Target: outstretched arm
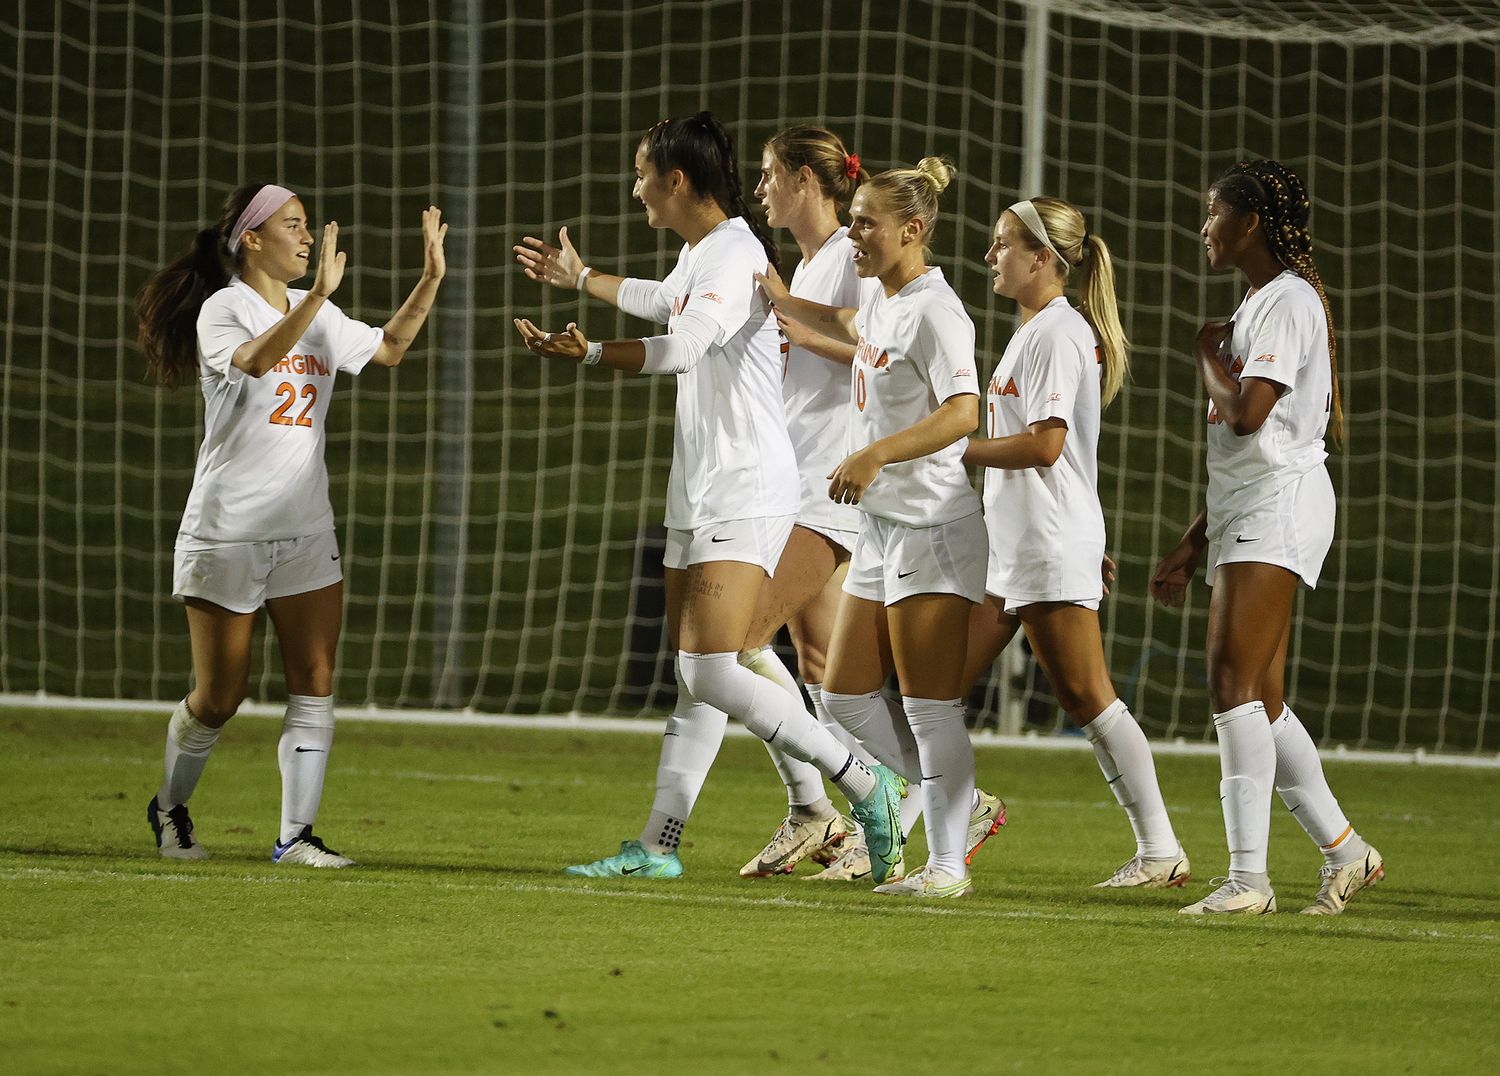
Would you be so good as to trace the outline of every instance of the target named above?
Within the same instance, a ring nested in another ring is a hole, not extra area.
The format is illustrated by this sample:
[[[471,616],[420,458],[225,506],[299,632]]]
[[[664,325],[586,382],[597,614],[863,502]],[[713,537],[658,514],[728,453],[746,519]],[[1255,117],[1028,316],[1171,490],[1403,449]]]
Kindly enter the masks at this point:
[[[440,209],[430,205],[423,213],[424,265],[422,275],[407,299],[382,329],[383,339],[370,360],[382,366],[393,367],[399,364],[427,319],[446,269],[443,244],[449,225],[440,222]]]
[[[964,454],[964,463],[990,468],[1017,469],[1053,466],[1061,454],[1066,439],[1067,425],[1061,418],[1050,418],[1031,424],[1024,432],[997,438],[971,438]]]
[[[589,296],[612,304],[631,315],[658,322],[665,322],[671,313],[670,306],[659,298],[659,282],[614,276],[588,267],[572,243],[566,225],[559,230],[559,246],[555,247],[536,237],[524,236],[521,244],[512,247],[527,278],[555,287],[580,291]]]
[[[1176,547],[1165,555],[1157,565],[1150,582],[1150,593],[1161,605],[1175,607],[1183,604],[1188,586],[1196,572],[1204,551],[1208,544],[1206,534],[1206,510],[1195,518]]]

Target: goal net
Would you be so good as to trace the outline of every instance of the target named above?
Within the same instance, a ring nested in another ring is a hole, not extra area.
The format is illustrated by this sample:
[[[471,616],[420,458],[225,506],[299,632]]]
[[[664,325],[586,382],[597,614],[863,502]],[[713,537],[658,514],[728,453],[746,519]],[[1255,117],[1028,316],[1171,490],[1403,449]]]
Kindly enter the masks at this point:
[[[1100,487],[1121,579],[1103,614],[1115,683],[1154,735],[1211,737],[1202,663],[1207,591],[1198,584],[1184,613],[1154,608],[1144,596],[1150,569],[1202,503],[1205,401],[1189,353],[1199,323],[1235,309],[1237,282],[1207,271],[1197,239],[1206,185],[1227,165],[1250,156],[1280,157],[1306,176],[1314,202],[1313,236],[1339,331],[1350,442],[1330,459],[1341,512],[1323,587],[1303,597],[1291,642],[1289,698],[1324,742],[1470,752],[1496,749],[1485,719],[1496,693],[1499,477],[1495,403],[1500,225],[1495,196],[1499,19],[1492,3],[824,3],[673,0],[627,5],[544,0],[182,4],[159,0],[18,0],[0,14],[0,197],[5,360],[0,376],[0,693],[157,700],[181,695],[191,670],[183,615],[170,599],[171,551],[201,433],[200,399],[147,386],[133,340],[132,295],[244,181],[280,182],[302,193],[316,219],[338,219],[351,266],[335,302],[377,325],[399,304],[420,270],[419,212],[434,201],[453,224],[440,308],[403,366],[339,382],[330,416],[329,469],[348,577],[337,691],[343,704],[517,712],[657,713],[671,701],[658,561],[674,392],[669,379],[620,377],[537,360],[515,344],[513,314],[553,327],[577,319],[594,339],[651,331],[606,307],[540,289],[513,267],[511,244],[567,226],[592,265],[635,275],[665,274],[676,244],[648,227],[630,195],[630,160],[638,135],[660,118],[711,107],[736,134],[748,187],[763,139],[790,121],[825,121],[874,168],[943,152],[960,170],[945,200],[934,256],[970,307],[988,365],[1014,326],[981,261],[995,213],[1020,194],[1056,193],[1081,206],[1117,256],[1134,377],[1104,420]],[[1013,661],[975,696],[982,721],[1041,700],[1034,679]],[[257,650],[251,697],[279,698],[279,660],[268,632]]]

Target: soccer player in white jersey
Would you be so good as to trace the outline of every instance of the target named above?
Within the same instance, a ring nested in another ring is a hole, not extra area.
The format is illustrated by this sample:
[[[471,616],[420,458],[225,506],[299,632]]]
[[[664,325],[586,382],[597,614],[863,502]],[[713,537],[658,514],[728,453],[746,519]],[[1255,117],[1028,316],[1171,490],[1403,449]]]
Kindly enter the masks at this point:
[[[1212,894],[1182,910],[1187,914],[1265,914],[1277,910],[1266,869],[1272,786],[1324,855],[1319,893],[1303,914],[1338,915],[1351,897],[1384,877],[1383,858],[1351,826],[1328,785],[1313,740],[1284,699],[1284,672],[1298,583],[1315,588],[1334,533],[1335,503],[1324,440],[1330,426],[1337,442],[1343,435],[1336,346],[1326,295],[1311,255],[1308,197],[1300,177],[1277,161],[1255,160],[1231,167],[1208,191],[1208,213],[1201,231],[1210,267],[1238,269],[1250,286],[1232,320],[1203,325],[1195,352],[1208,397],[1208,505],[1153,573],[1151,593],[1166,606],[1178,606],[1206,551],[1210,600],[1206,657],[1221,759],[1220,793],[1230,854],[1230,876]]]
[[[814,765],[846,794],[873,844],[900,852],[899,803],[905,783],[885,766],[868,767],[811,716],[797,696],[738,662],[766,579],[776,568],[801,506],[800,485],[782,402],[780,340],[774,315],[753,274],[777,260],[774,246],[760,235],[744,201],[731,137],[709,112],[658,122],[637,146],[635,191],[652,226],[672,230],[685,241],[676,266],[664,282],[612,277],[587,268],[563,232],[557,249],[529,236],[514,250],[529,277],[554,285],[577,287],[634,315],[668,324],[668,335],[603,343],[588,341],[575,325],[547,334],[524,318],[515,321],[524,342],[536,353],[626,371],[678,376],[673,460],[668,483],[666,577],[669,635],[677,652],[678,704],[667,722],[652,809],[639,839],[623,841],[618,854],[568,868],[569,873],[595,877],[677,877],[684,870],[677,851],[688,816],[722,740],[727,713],[793,757]],[[876,870],[882,879],[896,860],[888,857]]]
[[[307,273],[315,245],[304,203],[284,186],[256,184],[231,193],[218,224],[200,231],[188,252],[152,277],[138,296],[139,341],[153,377],[168,388],[196,381],[205,399],[205,430],[189,498],[175,544],[173,596],[185,605],[193,656],[194,688],[175,708],[167,728],[163,783],[146,810],[161,855],[181,859],[204,859],[187,806],[221,731],[245,697],[257,611],[264,605],[277,632],[288,699],[278,753],[282,782],[281,820],[271,857],[277,863],[339,868],[354,862],[325,846],[314,831],[334,729],[333,671],[342,616],[343,578],[324,457],[327,419],[336,373],[358,374],[368,363],[397,366],[426,320],[445,271],[443,243],[447,228],[435,206],[423,212],[424,265],[420,281],[383,329],[352,320],[329,301],[343,277],[346,254],[337,250],[338,223],[324,225],[313,285],[306,291],[288,288]]]
[[[1104,656],[1098,611],[1105,590],[1100,568],[1105,552],[1105,525],[1097,490],[1097,448],[1101,410],[1119,391],[1127,370],[1127,344],[1117,308],[1115,278],[1109,249],[1075,206],[1058,199],[1041,197],[1012,204],[999,218],[986,260],[994,272],[994,292],[1017,302],[1021,319],[989,381],[985,418],[989,437],[970,439],[964,461],[984,468],[985,519],[989,537],[987,594],[971,618],[966,683],[972,684],[1022,628],[1064,711],[1084,729],[1111,790],[1127,814],[1136,839],[1136,853],[1097,888],[1180,887],[1190,879],[1190,867],[1164,808],[1149,744],[1130,711],[1114,690]],[[1075,310],[1064,293],[1072,269],[1080,272],[1080,306]]]
[[[962,464],[964,439],[977,425],[979,388],[975,367],[973,322],[940,271],[925,264],[941,192],[951,180],[952,167],[939,158],[924,158],[916,168],[884,172],[863,185],[852,200],[850,235],[858,275],[880,283],[864,292],[859,308],[836,310],[791,295],[768,275],[764,279],[779,310],[793,319],[856,344],[851,391],[849,455],[831,472],[829,494],[837,502],[858,504],[864,513],[830,644],[823,699],[830,713],[877,758],[921,778],[929,861],[916,871],[875,891],[921,897],[960,897],[973,890],[966,860],[966,841],[975,787],[974,759],[960,698],[971,606],[983,600],[987,549],[981,506]],[[906,721],[894,721],[879,692],[893,666],[900,684]],[[871,843],[872,863],[882,853]]]
[[[776,678],[783,667],[768,646],[784,623],[796,649],[799,673],[821,723],[869,764],[876,762],[828,713],[820,697],[828,645],[849,559],[858,536],[861,514],[855,505],[836,503],[828,495],[828,474],[845,456],[853,344],[836,341],[783,317],[783,389],[788,427],[801,476],[801,509],[775,574],[765,589],[741,661],[749,668]],[[838,136],[820,125],[798,125],[774,135],[763,147],[761,177],[755,193],[766,208],[768,225],[791,231],[802,255],[788,290],[794,296],[836,308],[858,308],[862,284],[854,266],[848,232],[837,219],[866,173]],[[789,873],[806,857],[829,865],[810,880],[861,881],[871,874],[867,845],[829,801],[820,771],[766,744],[788,791],[788,813],[766,847],[740,869],[744,878]],[[1004,822],[1004,805],[995,797],[978,791],[969,836],[968,858]],[[903,831],[910,831],[920,809],[920,795],[909,795],[902,803]],[[795,694],[798,686],[788,679],[783,685]]]

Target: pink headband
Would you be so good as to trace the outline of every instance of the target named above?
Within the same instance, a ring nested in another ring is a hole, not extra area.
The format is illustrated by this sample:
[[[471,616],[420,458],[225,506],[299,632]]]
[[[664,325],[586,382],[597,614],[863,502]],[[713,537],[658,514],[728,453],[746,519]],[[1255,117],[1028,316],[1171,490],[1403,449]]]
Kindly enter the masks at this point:
[[[245,231],[257,228],[270,218],[273,213],[291,199],[297,197],[291,190],[272,184],[263,187],[251,200],[236,222],[228,244],[230,254],[237,253]]]

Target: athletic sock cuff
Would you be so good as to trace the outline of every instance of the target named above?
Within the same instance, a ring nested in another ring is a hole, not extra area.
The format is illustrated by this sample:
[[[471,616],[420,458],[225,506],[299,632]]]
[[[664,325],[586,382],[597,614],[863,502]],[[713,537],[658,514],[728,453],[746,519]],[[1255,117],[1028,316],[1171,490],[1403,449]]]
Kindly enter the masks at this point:
[[[312,696],[289,694],[287,698],[287,706],[283,727],[320,728],[331,728],[334,724],[334,701],[332,696]]]
[[[1092,743],[1102,740],[1123,714],[1128,714],[1128,709],[1121,699],[1117,699],[1107,707],[1087,724],[1082,727],[1087,739]]]
[[[1254,700],[1220,713],[1212,714],[1215,726],[1221,729],[1251,714],[1259,713],[1261,720],[1265,720],[1265,707],[1263,702],[1259,700]]]
[[[214,745],[222,730],[204,725],[191,714],[184,700],[174,711],[169,721],[168,734],[182,751],[192,754],[201,754],[210,750]]]
[[[957,698],[945,700],[918,698],[903,696],[903,707],[909,725],[914,729],[920,726],[955,719],[963,721],[965,709],[962,699]]]

